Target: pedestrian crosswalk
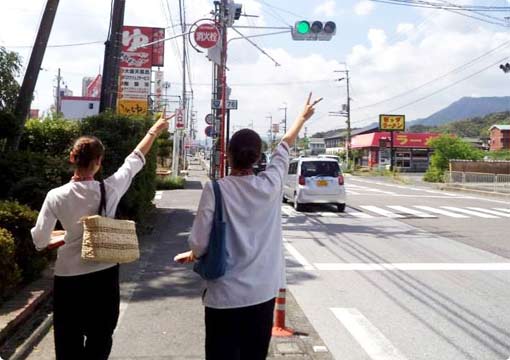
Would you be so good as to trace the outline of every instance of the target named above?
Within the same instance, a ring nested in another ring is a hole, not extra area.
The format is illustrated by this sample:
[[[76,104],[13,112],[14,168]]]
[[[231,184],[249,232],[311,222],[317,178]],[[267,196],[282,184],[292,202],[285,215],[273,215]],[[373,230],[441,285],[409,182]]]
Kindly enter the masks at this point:
[[[348,217],[362,219],[373,219],[380,218],[403,219],[410,218],[417,219],[432,219],[442,217],[457,219],[469,219],[473,218],[492,219],[506,219],[510,218],[510,208],[495,208],[443,206],[435,207],[421,205],[405,206],[399,205],[387,205],[383,206],[367,205],[362,205],[355,207],[347,207],[344,213],[340,213],[329,211],[325,208],[320,210],[318,209],[312,209],[308,212],[298,212],[288,205],[282,206],[282,213],[284,217],[298,217],[302,216],[321,217]]]

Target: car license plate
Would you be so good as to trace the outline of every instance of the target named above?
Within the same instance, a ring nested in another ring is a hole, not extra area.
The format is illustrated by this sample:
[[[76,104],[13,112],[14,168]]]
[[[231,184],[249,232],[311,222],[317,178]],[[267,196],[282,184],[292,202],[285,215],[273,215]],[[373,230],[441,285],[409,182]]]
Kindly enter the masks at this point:
[[[328,186],[328,181],[326,180],[318,180],[316,183],[317,186],[320,187],[324,187]]]

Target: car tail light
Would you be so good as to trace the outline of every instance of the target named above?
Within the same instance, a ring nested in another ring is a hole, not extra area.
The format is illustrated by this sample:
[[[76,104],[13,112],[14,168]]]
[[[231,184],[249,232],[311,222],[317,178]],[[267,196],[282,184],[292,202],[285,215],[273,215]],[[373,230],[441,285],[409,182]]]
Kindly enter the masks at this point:
[[[338,184],[340,185],[344,185],[344,179],[343,175],[339,175],[338,178]]]
[[[303,176],[299,176],[299,185],[305,185],[305,177]]]

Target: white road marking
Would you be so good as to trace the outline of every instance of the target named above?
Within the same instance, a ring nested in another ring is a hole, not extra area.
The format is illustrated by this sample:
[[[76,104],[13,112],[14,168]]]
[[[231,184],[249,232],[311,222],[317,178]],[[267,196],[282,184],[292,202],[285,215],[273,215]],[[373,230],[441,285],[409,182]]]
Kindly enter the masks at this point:
[[[435,215],[430,214],[422,212],[418,210],[416,210],[402,206],[390,206],[390,205],[386,207],[388,207],[395,210],[409,214],[410,214],[417,217],[424,218],[437,218],[437,216]]]
[[[500,211],[493,210],[476,207],[467,207],[470,209],[482,212],[486,212],[486,213],[503,217],[510,217],[510,213],[504,213]]]
[[[288,206],[282,206],[282,213],[290,217],[294,217],[302,215],[304,215],[294,210],[292,207]]]
[[[372,360],[407,360],[407,357],[402,354],[361,312],[354,308],[331,308],[331,310],[336,317],[349,332],[352,336],[359,344]]]
[[[293,256],[296,261],[302,265],[305,270],[313,270],[315,269],[313,265],[307,261],[305,257],[299,253],[295,247],[288,242],[284,240],[284,245],[288,252]]]
[[[372,206],[368,205],[366,206],[359,206],[362,208],[386,217],[391,218],[404,218],[404,216],[392,212],[378,207],[376,206]]]
[[[338,213],[330,212],[318,212],[317,214],[321,216],[322,217],[338,217]]]
[[[455,207],[447,206],[441,206],[441,208],[462,213],[482,218],[491,219],[498,219],[498,217],[496,216],[483,213],[476,211],[465,209]]]
[[[510,263],[314,263],[315,269],[323,271],[510,271]]]
[[[435,208],[427,206],[413,206],[422,210],[428,211],[433,213],[437,213],[443,215],[454,218],[470,218],[467,216],[455,213],[445,210],[437,208]]]
[[[350,209],[346,209],[345,211],[346,213],[355,217],[365,219],[374,218],[372,215],[361,212],[354,210]]]
[[[346,193],[352,195],[360,195],[360,193],[353,191],[349,189],[346,189]]]
[[[154,200],[161,200],[162,198],[162,196],[163,192],[161,191],[156,191],[155,195]]]
[[[493,208],[499,211],[508,212],[510,213],[510,209],[508,208]]]

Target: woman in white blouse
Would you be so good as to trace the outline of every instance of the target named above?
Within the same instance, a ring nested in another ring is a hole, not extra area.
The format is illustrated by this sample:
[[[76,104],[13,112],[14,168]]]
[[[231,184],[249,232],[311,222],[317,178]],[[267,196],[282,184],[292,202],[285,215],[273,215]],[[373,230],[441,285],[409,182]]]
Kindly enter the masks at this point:
[[[207,282],[203,302],[205,306],[206,347],[206,360],[260,360],[266,358],[271,336],[275,298],[281,283],[283,267],[281,217],[281,203],[283,186],[289,163],[289,147],[293,145],[303,125],[314,114],[314,107],[321,99],[311,103],[311,93],[304,109],[277,147],[267,168],[257,176],[253,175],[252,166],[261,157],[261,140],[258,134],[249,129],[240,130],[233,135],[229,143],[228,155],[232,170],[230,175],[218,181],[223,199],[224,218],[227,225],[226,232],[227,266],[226,274],[218,279]],[[175,260],[181,263],[191,262],[203,255],[207,250],[214,213],[215,201],[211,181],[204,188],[189,239],[190,251],[176,256]]]
[[[86,262],[81,259],[81,246],[83,227],[80,220],[83,216],[97,215],[100,201],[100,183],[93,178],[101,167],[105,149],[99,139],[87,135],[77,139],[70,154],[70,160],[75,166],[74,175],[69,183],[51,190],[47,195],[37,220],[35,227],[31,230],[34,244],[39,251],[48,248],[57,220],[61,223],[65,231],[64,244],[58,248],[58,254],[55,266],[54,289],[54,333],[56,360],[88,359],[95,360],[108,359],[112,344],[112,335],[117,323],[119,312],[119,264]],[[168,119],[161,118],[152,127],[119,169],[111,176],[104,180],[107,206],[106,215],[114,218],[119,201],[128,189],[134,176],[141,170],[145,163],[145,157],[158,135],[168,128]]]

